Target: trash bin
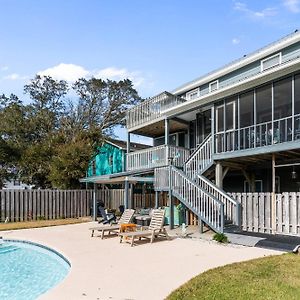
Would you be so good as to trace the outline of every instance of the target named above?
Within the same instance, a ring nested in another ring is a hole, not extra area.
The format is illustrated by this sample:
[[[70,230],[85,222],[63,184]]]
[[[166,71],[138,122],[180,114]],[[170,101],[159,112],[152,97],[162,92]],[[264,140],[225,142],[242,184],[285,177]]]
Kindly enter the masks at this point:
[[[178,226],[184,223],[184,209],[182,204],[178,204],[180,205],[174,206],[174,225],[178,225]],[[171,224],[170,223],[170,207],[165,207],[165,225]]]

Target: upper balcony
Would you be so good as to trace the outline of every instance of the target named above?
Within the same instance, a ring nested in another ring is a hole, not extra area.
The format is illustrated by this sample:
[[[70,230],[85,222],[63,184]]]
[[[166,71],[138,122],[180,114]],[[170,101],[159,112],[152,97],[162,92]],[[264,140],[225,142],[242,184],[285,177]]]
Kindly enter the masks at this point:
[[[163,120],[164,116],[164,111],[180,104],[186,101],[186,100],[180,97],[171,94],[167,92],[164,92],[147,100],[134,107],[127,111],[126,120],[126,126],[128,131],[132,132],[140,128]]]

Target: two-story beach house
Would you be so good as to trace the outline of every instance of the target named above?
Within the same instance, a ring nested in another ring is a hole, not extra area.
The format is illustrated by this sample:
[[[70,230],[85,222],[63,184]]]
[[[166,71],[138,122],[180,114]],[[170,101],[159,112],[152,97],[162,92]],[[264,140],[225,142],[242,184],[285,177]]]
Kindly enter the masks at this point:
[[[217,232],[222,232],[228,223],[240,227],[242,216],[240,202],[233,198],[230,193],[241,192],[269,192],[271,196],[269,211],[274,223],[268,226],[276,226],[276,201],[275,194],[281,192],[298,192],[300,185],[300,32],[295,32],[269,45],[243,57],[221,68],[187,83],[170,92],[165,92],[153,97],[127,111],[127,127],[128,131],[126,169],[120,176],[149,176],[154,178],[154,188],[156,192],[163,191],[169,193],[169,205],[173,208],[174,198],[199,217],[200,224],[204,223]],[[135,134],[153,138],[153,147],[137,151],[130,151],[130,134]],[[125,205],[130,206],[127,194],[125,191]],[[253,214],[260,214],[258,210],[253,205]],[[295,218],[299,220],[300,212],[296,212]],[[128,191],[128,183],[124,188]]]

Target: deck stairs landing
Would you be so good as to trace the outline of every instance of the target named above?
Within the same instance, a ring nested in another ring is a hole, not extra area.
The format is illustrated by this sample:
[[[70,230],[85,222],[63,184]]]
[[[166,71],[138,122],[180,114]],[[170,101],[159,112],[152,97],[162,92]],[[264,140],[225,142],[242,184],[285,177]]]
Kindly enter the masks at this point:
[[[219,188],[202,174],[214,164],[212,152],[212,137],[208,136],[186,161],[182,171],[172,165],[155,169],[155,190],[161,190],[168,191],[196,215],[213,230],[220,233],[224,231],[225,225],[229,225],[235,227],[240,227],[240,204],[232,198],[223,190]]]

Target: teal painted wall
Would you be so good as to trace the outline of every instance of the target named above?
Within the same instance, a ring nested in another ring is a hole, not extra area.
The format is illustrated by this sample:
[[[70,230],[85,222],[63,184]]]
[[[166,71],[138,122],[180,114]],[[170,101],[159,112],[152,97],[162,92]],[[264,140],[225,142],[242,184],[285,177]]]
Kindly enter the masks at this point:
[[[124,163],[125,159],[125,151],[118,148],[108,143],[104,143],[103,146],[99,147],[97,153],[90,162],[87,174],[88,177],[93,176],[98,176],[111,174],[121,172],[125,169]],[[95,166],[92,165],[95,164]]]

